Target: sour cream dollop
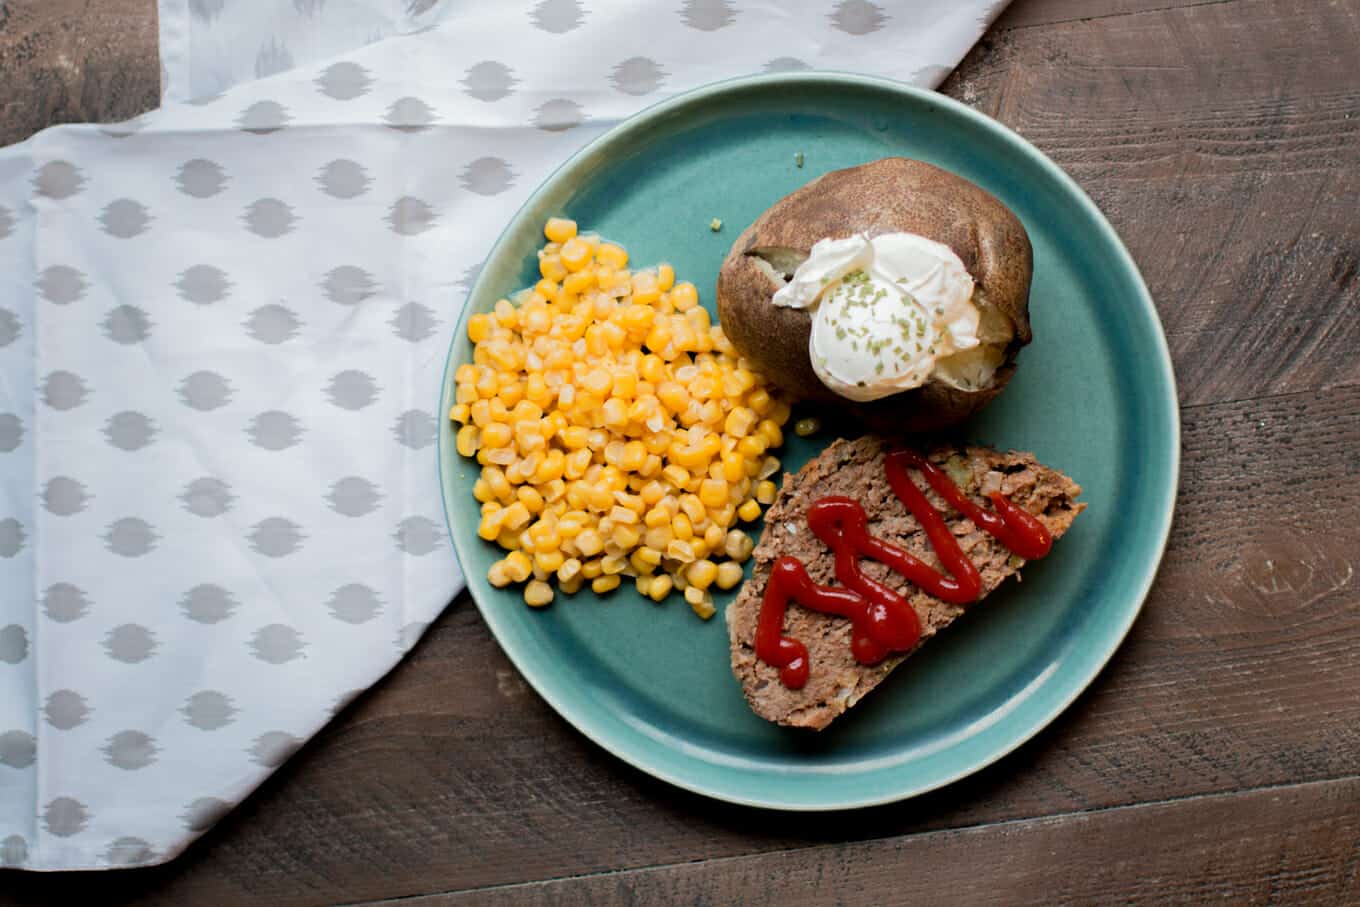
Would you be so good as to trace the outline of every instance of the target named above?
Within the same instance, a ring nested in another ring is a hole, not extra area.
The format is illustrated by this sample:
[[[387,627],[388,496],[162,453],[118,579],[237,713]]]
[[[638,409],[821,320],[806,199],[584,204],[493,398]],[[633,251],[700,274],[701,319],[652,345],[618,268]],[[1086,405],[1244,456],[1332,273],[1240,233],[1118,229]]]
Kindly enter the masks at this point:
[[[870,401],[923,385],[947,357],[978,347],[980,312],[972,300],[974,281],[961,260],[948,246],[919,235],[899,232],[869,237],[863,233],[844,239],[824,239],[816,243],[789,282],[773,295],[774,305],[811,310],[812,320],[809,353],[814,370],[824,384],[839,395],[855,401]]]

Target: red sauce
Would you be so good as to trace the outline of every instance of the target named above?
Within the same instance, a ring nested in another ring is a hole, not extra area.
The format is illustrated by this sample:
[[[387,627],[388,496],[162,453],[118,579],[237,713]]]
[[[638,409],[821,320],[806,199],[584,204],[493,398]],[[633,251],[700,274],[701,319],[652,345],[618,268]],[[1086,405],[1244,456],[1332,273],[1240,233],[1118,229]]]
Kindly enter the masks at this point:
[[[806,516],[812,532],[835,553],[835,575],[845,589],[813,584],[802,562],[791,556],[780,557],[773,565],[760,612],[755,643],[757,657],[780,670],[782,683],[795,690],[805,685],[810,671],[808,651],[802,642],[782,635],[788,603],[794,601],[813,610],[852,620],[852,652],[857,661],[868,666],[879,663],[892,652],[910,651],[918,643],[921,630],[918,616],[908,600],[888,586],[864,574],[859,565],[861,557],[871,557],[887,565],[932,596],[956,604],[969,604],[981,595],[981,577],[952,534],[944,518],[910,477],[909,469],[918,469],[932,489],[961,513],[1016,554],[1027,559],[1041,558],[1051,549],[1052,537],[1042,523],[998,492],[989,494],[996,511],[991,513],[975,505],[940,468],[912,450],[889,453],[885,461],[886,478],[893,491],[922,526],[933,549],[948,574],[932,568],[902,548],[868,534],[866,513],[857,501],[836,495],[817,500]]]

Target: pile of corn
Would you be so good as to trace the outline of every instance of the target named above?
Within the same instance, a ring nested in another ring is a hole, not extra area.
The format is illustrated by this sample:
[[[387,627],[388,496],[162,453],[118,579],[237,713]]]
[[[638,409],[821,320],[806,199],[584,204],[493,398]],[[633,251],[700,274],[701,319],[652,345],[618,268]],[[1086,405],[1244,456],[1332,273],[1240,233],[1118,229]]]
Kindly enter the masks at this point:
[[[468,321],[474,361],[458,367],[452,419],[459,423],[456,450],[483,466],[473,491],[481,506],[480,536],[509,552],[491,567],[488,578],[495,587],[524,582],[524,600],[531,606],[547,606],[554,598],[553,583],[570,595],[587,583],[596,594],[607,593],[631,577],[640,593],[658,602],[677,590],[702,619],[715,613],[710,587],[729,589],[738,584],[755,543],[737,524],[755,520],[776,495],[772,477],[780,462],[768,452],[781,446],[789,409],[741,359],[699,302],[694,285],[677,281],[670,265],[630,272],[624,248],[578,232],[575,222],[555,217],[544,226],[547,242],[539,254],[540,282]]]

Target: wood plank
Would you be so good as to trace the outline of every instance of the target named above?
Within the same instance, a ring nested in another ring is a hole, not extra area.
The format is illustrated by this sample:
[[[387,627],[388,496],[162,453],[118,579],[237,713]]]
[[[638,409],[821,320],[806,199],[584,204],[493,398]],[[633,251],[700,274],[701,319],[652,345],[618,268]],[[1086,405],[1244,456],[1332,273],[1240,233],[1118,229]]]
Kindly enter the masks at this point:
[[[163,904],[248,899],[300,904],[410,895],[876,838],[1353,774],[1360,737],[1360,586],[1353,574],[1360,538],[1360,391],[1359,387],[1186,410],[1185,479],[1170,553],[1140,621],[1114,661],[1077,705],[1028,745],[975,777],[908,803],[847,814],[781,815],[713,803],[648,778],[584,741],[522,684],[466,600],[455,604],[410,658],[182,860],[163,868],[101,879],[105,896]],[[81,879],[20,879],[14,896],[84,891]]]
[[[1026,28],[1099,19],[1116,16],[1236,2],[1236,0],[1036,0],[1013,0],[994,24],[995,29]]]
[[[1360,243],[1354,200],[1360,193],[1360,67],[1355,66],[1355,48],[1360,45],[1360,4],[1239,0],[1235,2],[995,33],[977,47],[943,89],[1014,127],[1073,175],[1111,219],[1143,270],[1169,335],[1183,402],[1193,404],[1360,382]]]
[[[17,142],[50,125],[73,122],[117,122],[134,116],[159,105],[160,89],[156,0],[100,0],[96,4],[79,0],[0,0],[0,142],[0,146]]]
[[[905,905],[921,904],[1017,905],[1165,903],[1296,904],[1343,904],[1359,900],[1360,778],[1309,784],[886,839],[863,844],[839,844],[741,858],[550,881],[405,901],[413,907],[455,907],[466,904],[558,907],[648,904],[739,904],[751,907],[812,907],[850,904]]]

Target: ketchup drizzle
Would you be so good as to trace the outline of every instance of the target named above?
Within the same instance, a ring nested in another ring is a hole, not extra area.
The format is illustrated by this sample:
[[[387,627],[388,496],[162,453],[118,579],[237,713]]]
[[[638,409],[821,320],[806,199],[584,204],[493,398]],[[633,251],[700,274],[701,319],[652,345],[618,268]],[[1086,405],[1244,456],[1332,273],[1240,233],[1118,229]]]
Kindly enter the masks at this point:
[[[910,651],[920,640],[920,620],[907,598],[863,573],[858,562],[864,556],[880,561],[934,597],[957,605],[973,602],[981,595],[981,575],[956,541],[943,516],[911,479],[909,468],[920,471],[928,484],[948,503],[1014,553],[1029,560],[1043,557],[1051,549],[1052,537],[1042,522],[996,491],[989,494],[996,511],[991,513],[975,505],[940,468],[913,450],[899,450],[885,457],[885,473],[891,489],[923,527],[932,548],[949,575],[933,569],[904,549],[869,534],[863,506],[846,496],[829,496],[813,503],[806,514],[811,531],[834,552],[836,577],[846,589],[813,584],[802,561],[789,555],[778,558],[772,567],[760,611],[755,641],[756,657],[779,669],[782,682],[791,689],[804,687],[810,672],[809,652],[801,641],[782,635],[788,603],[793,600],[811,609],[852,620],[852,654],[859,663],[873,666],[892,653]]]

